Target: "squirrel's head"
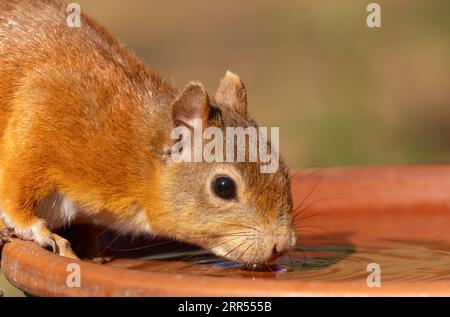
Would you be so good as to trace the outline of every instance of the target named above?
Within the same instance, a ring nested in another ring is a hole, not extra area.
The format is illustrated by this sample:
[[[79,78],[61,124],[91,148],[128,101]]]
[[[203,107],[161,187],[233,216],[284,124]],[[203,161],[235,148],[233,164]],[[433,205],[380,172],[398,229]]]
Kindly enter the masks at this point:
[[[267,134],[247,115],[247,101],[245,88],[239,77],[228,71],[221,82],[214,101],[210,101],[207,92],[201,84],[194,82],[188,84],[171,103],[171,119],[173,123],[170,140],[165,147],[162,157],[163,163],[159,173],[160,195],[164,208],[159,212],[153,212],[149,218],[150,226],[155,233],[196,244],[210,250],[217,255],[244,263],[268,263],[277,256],[295,245],[296,239],[293,222],[293,211],[288,170],[278,155],[278,149],[273,147],[278,141],[278,134],[272,134],[272,140],[268,141]]]

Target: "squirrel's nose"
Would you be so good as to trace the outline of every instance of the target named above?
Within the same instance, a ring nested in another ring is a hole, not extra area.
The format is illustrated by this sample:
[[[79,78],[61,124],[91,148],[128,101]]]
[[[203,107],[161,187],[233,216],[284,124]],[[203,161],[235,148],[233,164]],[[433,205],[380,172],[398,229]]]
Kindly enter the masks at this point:
[[[290,248],[289,241],[279,241],[274,244],[272,251],[271,259],[273,260],[281,256],[287,252]]]
[[[278,258],[285,254],[285,253],[288,249],[287,248],[283,248],[281,247],[277,244],[276,243],[273,247],[271,254],[268,260],[269,264],[271,262],[273,262]]]
[[[278,253],[282,253],[290,249],[290,245],[289,241],[282,241],[284,242],[279,242],[275,244],[274,251]]]
[[[291,234],[293,235],[287,238],[281,239],[280,239],[274,243],[272,250],[272,254],[271,258],[274,259],[281,256],[287,252],[290,249],[295,246],[296,242],[296,234]]]

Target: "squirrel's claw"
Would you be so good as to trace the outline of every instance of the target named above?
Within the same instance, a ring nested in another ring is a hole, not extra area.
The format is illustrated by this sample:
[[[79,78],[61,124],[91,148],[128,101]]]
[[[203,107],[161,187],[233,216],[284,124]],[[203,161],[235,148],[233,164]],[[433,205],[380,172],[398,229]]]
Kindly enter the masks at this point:
[[[47,240],[46,242],[48,247],[49,247],[54,254],[58,254],[59,252],[58,246],[55,240],[51,235]]]

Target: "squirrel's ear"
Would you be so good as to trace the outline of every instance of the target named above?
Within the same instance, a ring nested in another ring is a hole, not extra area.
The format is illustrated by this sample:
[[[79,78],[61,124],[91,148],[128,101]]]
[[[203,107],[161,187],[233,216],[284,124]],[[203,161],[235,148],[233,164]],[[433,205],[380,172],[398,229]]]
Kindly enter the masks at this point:
[[[203,127],[206,127],[209,114],[209,100],[207,92],[201,83],[195,82],[190,82],[177,97],[172,104],[172,119],[175,125],[179,125],[180,123],[192,128],[194,127],[194,119],[198,119],[202,120]]]
[[[218,105],[230,107],[244,114],[248,113],[247,112],[247,96],[245,87],[243,83],[239,77],[235,74],[229,71],[227,71],[224,77],[221,81],[218,89],[215,95],[215,100]]]

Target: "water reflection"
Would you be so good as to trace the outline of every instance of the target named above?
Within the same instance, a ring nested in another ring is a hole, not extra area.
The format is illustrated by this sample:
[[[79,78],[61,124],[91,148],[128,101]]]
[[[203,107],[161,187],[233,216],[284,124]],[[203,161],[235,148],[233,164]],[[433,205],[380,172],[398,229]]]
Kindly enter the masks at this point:
[[[276,261],[275,265],[263,269],[259,268],[246,267],[241,264],[223,259],[203,250],[163,253],[146,257],[141,257],[142,262],[133,268],[160,272],[229,277],[234,277],[258,279],[299,279],[313,281],[356,281],[360,283],[365,283],[368,273],[366,269],[369,263],[377,263],[381,266],[382,282],[419,281],[437,281],[450,280],[450,250],[449,246],[433,243],[423,243],[399,241],[386,241],[386,246],[380,247],[370,247],[347,245],[333,245],[297,247],[288,254]]]

